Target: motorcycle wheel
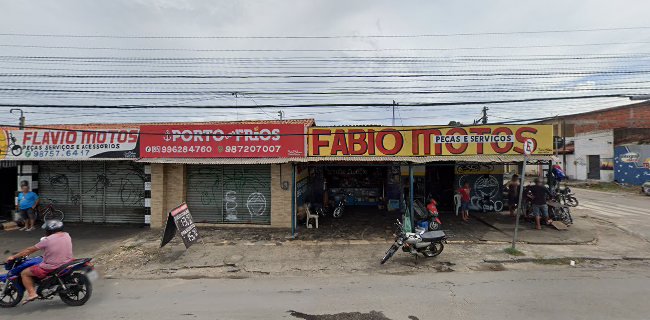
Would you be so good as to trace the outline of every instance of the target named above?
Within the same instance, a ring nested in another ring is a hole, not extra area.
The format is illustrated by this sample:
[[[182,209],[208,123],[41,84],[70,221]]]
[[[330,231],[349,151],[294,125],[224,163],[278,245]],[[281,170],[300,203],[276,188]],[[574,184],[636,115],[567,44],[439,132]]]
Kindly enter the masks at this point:
[[[393,244],[386,253],[384,257],[382,259],[380,263],[382,265],[392,257],[398,249],[398,245],[394,244]]]
[[[336,207],[333,212],[333,217],[338,219],[342,217],[343,211],[342,207]]]
[[[90,281],[86,275],[79,273],[74,273],[68,277],[64,280],[66,285],[68,289],[59,293],[59,296],[64,303],[70,306],[81,306],[85,304],[90,298],[92,294],[92,285]]]
[[[579,204],[577,198],[570,196],[566,198],[565,203],[569,206],[573,207],[577,207]]]
[[[569,208],[563,208],[561,209],[562,215],[562,221],[567,225],[573,224],[572,216],[571,216]]]
[[[19,304],[23,297],[24,293],[19,291],[11,282],[5,290],[4,295],[0,292],[0,307],[5,308],[9,308],[14,307]]]
[[[433,242],[427,247],[422,251],[422,253],[425,257],[430,258],[438,256],[444,249],[444,245],[443,242]]]
[[[440,228],[440,224],[438,224],[435,220],[431,220],[429,223],[429,230],[432,231],[438,230]]]

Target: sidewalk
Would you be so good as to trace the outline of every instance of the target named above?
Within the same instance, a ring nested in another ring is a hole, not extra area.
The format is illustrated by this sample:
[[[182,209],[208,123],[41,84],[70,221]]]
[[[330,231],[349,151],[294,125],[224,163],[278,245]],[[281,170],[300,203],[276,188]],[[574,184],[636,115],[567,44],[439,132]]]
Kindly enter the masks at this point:
[[[585,219],[584,216],[576,216],[573,211],[574,224],[570,225],[567,230],[558,230],[551,226],[542,226],[542,230],[536,230],[533,222],[520,219],[518,238],[518,242],[530,244],[566,245],[583,244],[593,243],[597,241],[597,223],[590,219]],[[498,242],[512,242],[515,224],[515,218],[510,216],[506,211],[501,213],[472,214],[472,217],[493,229],[483,234],[480,238],[481,241]]]
[[[143,229],[138,227],[121,225],[119,226],[114,226],[66,223],[65,228],[66,232],[70,233],[73,240],[73,249],[76,257],[91,256],[114,245],[139,234]],[[41,237],[45,236],[44,231],[40,229],[29,232],[14,230],[8,231],[0,230],[0,254],[3,254],[2,259],[40,241]]]
[[[203,241],[186,250],[178,237],[163,248],[159,248],[161,234],[157,231],[145,231],[124,242],[115,250],[104,252],[96,261],[107,277],[148,279],[169,278],[222,278],[277,277],[313,275],[370,274],[374,273],[407,275],[422,272],[464,272],[506,270],[516,265],[521,269],[521,262],[531,262],[535,264],[560,263],[568,265],[568,260],[591,261],[635,259],[640,260],[650,259],[650,243],[623,232],[612,225],[595,223],[589,217],[576,221],[584,227],[566,231],[548,230],[523,232],[530,239],[550,234],[554,240],[541,244],[519,243],[518,248],[526,254],[522,257],[513,257],[502,251],[510,245],[511,238],[475,219],[461,229],[459,238],[473,237],[485,239],[494,234],[501,234],[498,239],[504,242],[451,240],[440,256],[431,259],[415,258],[400,251],[385,265],[378,264],[393,240],[375,238],[353,239],[305,239],[291,240],[287,238],[288,230],[273,230],[261,228],[236,229],[206,228],[198,229]],[[596,239],[592,241],[577,241],[579,236],[572,236],[571,232],[578,233],[584,239]],[[593,232],[585,232],[585,228],[593,228]],[[562,240],[567,243],[556,242]]]

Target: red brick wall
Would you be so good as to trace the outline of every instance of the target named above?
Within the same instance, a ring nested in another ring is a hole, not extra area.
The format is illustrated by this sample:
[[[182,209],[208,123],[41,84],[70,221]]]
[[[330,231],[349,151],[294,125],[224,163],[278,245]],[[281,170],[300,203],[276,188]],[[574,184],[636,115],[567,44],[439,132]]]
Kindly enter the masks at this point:
[[[574,115],[564,117],[567,124],[574,124],[576,134],[602,130],[621,128],[650,128],[650,102],[642,103],[605,110]]]

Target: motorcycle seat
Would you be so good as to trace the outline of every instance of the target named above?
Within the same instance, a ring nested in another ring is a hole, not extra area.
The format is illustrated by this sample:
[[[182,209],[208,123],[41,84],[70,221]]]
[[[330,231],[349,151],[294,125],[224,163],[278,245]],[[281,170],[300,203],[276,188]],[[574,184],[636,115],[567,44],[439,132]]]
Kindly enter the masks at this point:
[[[438,230],[436,231],[431,231],[425,232],[420,235],[423,241],[430,242],[440,241],[445,239],[446,237],[445,233],[442,231]]]
[[[83,258],[81,259],[75,259],[67,263],[62,265],[50,273],[51,274],[56,274],[56,275],[60,274],[68,268],[79,264],[83,264],[91,260],[87,258]]]

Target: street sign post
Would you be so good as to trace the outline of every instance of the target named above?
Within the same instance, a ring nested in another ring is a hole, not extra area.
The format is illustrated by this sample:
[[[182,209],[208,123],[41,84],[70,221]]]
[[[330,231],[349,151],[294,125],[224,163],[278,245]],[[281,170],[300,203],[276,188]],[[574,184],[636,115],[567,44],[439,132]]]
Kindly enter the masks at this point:
[[[522,168],[520,176],[520,187],[519,194],[516,217],[514,233],[512,243],[512,249],[515,249],[518,235],[519,219],[523,209],[522,204],[524,185],[526,169],[526,164],[528,160],[528,156],[535,150],[535,142],[531,139],[525,140],[523,149],[524,151],[524,157],[521,168]]]

